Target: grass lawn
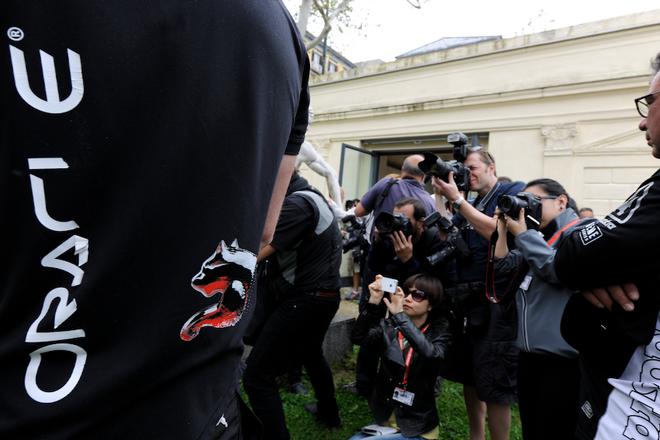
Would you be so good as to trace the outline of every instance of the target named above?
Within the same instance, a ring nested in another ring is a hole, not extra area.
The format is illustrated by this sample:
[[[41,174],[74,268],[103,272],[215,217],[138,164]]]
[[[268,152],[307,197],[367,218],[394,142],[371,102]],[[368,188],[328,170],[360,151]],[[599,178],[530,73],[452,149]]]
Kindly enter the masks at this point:
[[[287,419],[287,424],[293,440],[346,440],[363,426],[372,423],[369,409],[364,399],[346,390],[344,386],[354,381],[354,374],[356,351],[343,364],[333,367],[335,383],[337,390],[336,394],[342,420],[342,428],[335,430],[325,429],[316,423],[311,415],[305,411],[303,405],[314,400],[312,391],[309,395],[300,396],[289,393],[282,389],[281,394]],[[441,395],[437,400],[437,405],[440,417],[440,440],[464,440],[468,438],[468,427],[462,394],[462,385],[444,381]],[[515,407],[513,413],[511,440],[517,440],[522,439],[518,411]],[[311,391],[311,386],[306,381],[306,385]]]

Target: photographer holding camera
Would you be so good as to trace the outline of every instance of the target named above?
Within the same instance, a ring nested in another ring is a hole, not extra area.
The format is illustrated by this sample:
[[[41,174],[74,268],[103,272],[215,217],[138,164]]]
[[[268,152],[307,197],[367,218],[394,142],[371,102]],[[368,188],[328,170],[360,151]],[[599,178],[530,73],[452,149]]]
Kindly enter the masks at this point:
[[[517,349],[515,345],[515,309],[508,299],[500,304],[495,297],[487,301],[485,283],[489,240],[496,228],[496,221],[493,217],[499,197],[503,195],[514,195],[521,191],[523,182],[506,183],[497,181],[495,161],[491,154],[480,148],[466,149],[466,135],[450,135],[448,140],[454,144],[456,160],[465,158],[462,167],[455,163],[444,181],[431,169],[433,188],[450,201],[456,213],[452,221],[461,230],[461,234],[470,251],[470,257],[456,259],[457,286],[446,293],[452,305],[452,310],[461,329],[456,331],[454,345],[448,358],[449,369],[441,374],[446,378],[463,384],[465,401],[470,427],[470,439],[483,439],[485,435],[485,417],[487,413],[489,430],[493,440],[508,440],[510,428],[510,406],[516,399],[516,375]],[[460,176],[461,190],[478,192],[477,198],[468,204],[453,178],[456,171]],[[496,292],[503,292],[508,284],[508,277],[498,276],[494,278]],[[456,150],[462,150],[465,154],[457,155]],[[463,172],[466,167],[469,173]]]
[[[381,439],[397,440],[408,439],[422,440],[439,438],[439,419],[433,390],[438,371],[451,340],[447,319],[439,313],[443,290],[441,282],[436,278],[427,274],[415,274],[409,278],[388,297],[384,296],[383,277],[379,275],[369,286],[370,297],[364,311],[359,316],[352,332],[352,342],[369,347],[378,355],[381,362],[374,391],[370,396],[369,405],[377,424],[365,428],[350,440],[358,440],[381,431]],[[390,317],[386,319],[379,313],[383,303],[390,312]],[[394,420],[396,429],[384,430],[380,427],[391,427]]]
[[[577,358],[578,354],[560,335],[560,323],[566,304],[574,291],[562,285],[555,274],[553,264],[557,245],[562,236],[569,233],[580,221],[575,211],[575,204],[561,184],[551,179],[538,179],[528,183],[523,192],[515,196],[505,196],[499,201],[498,238],[494,256],[498,258],[495,267],[496,272],[515,273],[510,287],[515,288],[518,320],[518,346],[520,350],[518,368],[518,399],[524,439],[542,440],[571,439],[575,431],[578,412],[579,367]],[[509,251],[507,241],[507,232],[515,237],[516,249]],[[553,423],[546,423],[548,414],[553,414]]]
[[[411,275],[422,272],[433,274],[444,280],[447,278],[446,266],[440,264],[432,265],[429,256],[436,254],[447,245],[441,240],[438,229],[434,226],[426,228],[424,220],[426,216],[423,204],[418,199],[409,197],[398,200],[394,205],[392,213],[383,212],[375,219],[375,230],[368,262],[371,273],[378,273],[398,280],[400,284]]]
[[[391,212],[381,212],[376,219],[370,251],[368,255],[365,273],[381,274],[397,280],[400,284],[413,274],[424,272],[433,273],[447,283],[451,282],[450,269],[444,264],[431,264],[428,257],[440,252],[447,245],[440,238],[437,227],[426,227],[424,222],[427,212],[423,203],[416,198],[405,197],[395,202]],[[367,348],[361,348],[358,357],[356,372],[356,388],[361,395],[368,397],[371,393],[378,362],[378,357]],[[386,309],[381,307],[379,316],[384,317]],[[361,305],[361,312],[366,305],[365,300]]]

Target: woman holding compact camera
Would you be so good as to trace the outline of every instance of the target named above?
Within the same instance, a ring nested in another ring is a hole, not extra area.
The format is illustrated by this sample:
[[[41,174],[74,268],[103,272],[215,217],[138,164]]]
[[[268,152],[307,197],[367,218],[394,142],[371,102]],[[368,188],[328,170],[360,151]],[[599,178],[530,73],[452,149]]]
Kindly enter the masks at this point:
[[[370,427],[377,431],[382,427],[391,427],[394,433],[377,437],[383,440],[408,439],[439,439],[439,422],[434,393],[434,387],[439,368],[450,342],[449,322],[440,314],[443,290],[441,282],[435,277],[425,274],[417,274],[408,278],[403,285],[385,297],[381,281],[388,281],[380,275],[368,286],[370,295],[367,305],[358,318],[352,333],[353,343],[371,347],[378,351],[381,361],[374,390],[369,403],[377,424]],[[390,316],[383,319],[377,310],[382,301],[387,307]],[[350,439],[355,440],[369,437],[368,430],[364,429]]]
[[[515,273],[511,286],[517,287],[516,298],[518,317],[518,343],[520,350],[518,369],[518,395],[523,434],[524,439],[568,439],[574,436],[578,411],[578,390],[579,378],[578,353],[562,337],[560,331],[561,318],[568,299],[574,292],[561,285],[555,274],[553,264],[557,246],[562,236],[579,222],[574,203],[562,185],[551,179],[538,179],[528,183],[520,197],[529,207],[520,209],[518,213],[510,211],[506,214],[498,213],[498,240],[495,250],[496,264],[494,270],[505,273]],[[515,237],[516,249],[509,251],[507,244],[507,231]],[[528,224],[538,223],[538,230],[528,229]],[[536,212],[535,219],[526,219],[531,212]]]

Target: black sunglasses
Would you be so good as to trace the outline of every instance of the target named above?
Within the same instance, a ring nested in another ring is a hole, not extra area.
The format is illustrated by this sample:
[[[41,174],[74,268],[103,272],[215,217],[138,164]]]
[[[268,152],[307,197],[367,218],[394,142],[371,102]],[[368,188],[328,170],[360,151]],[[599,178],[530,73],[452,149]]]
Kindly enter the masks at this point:
[[[637,98],[634,100],[638,113],[644,118],[648,117],[648,107],[655,101],[654,95],[660,93],[660,90],[655,92],[651,93],[641,97]]]
[[[413,301],[417,302],[421,302],[427,299],[427,294],[423,291],[415,289],[407,289],[404,296],[411,295]]]

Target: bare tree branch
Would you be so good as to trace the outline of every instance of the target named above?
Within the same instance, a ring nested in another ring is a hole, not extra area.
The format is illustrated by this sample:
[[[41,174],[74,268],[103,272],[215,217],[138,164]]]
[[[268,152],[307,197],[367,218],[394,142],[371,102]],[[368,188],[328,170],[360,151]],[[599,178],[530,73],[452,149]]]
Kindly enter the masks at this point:
[[[406,0],[406,2],[410,4],[413,7],[417,9],[421,9],[421,5],[420,0]]]
[[[318,45],[325,38],[332,28],[332,24],[339,14],[341,14],[349,5],[352,0],[343,0],[333,9],[327,12],[324,7],[320,4],[318,0],[313,0],[314,5],[324,21],[324,26],[321,32],[316,37],[314,40],[307,44],[307,48],[308,50]]]

